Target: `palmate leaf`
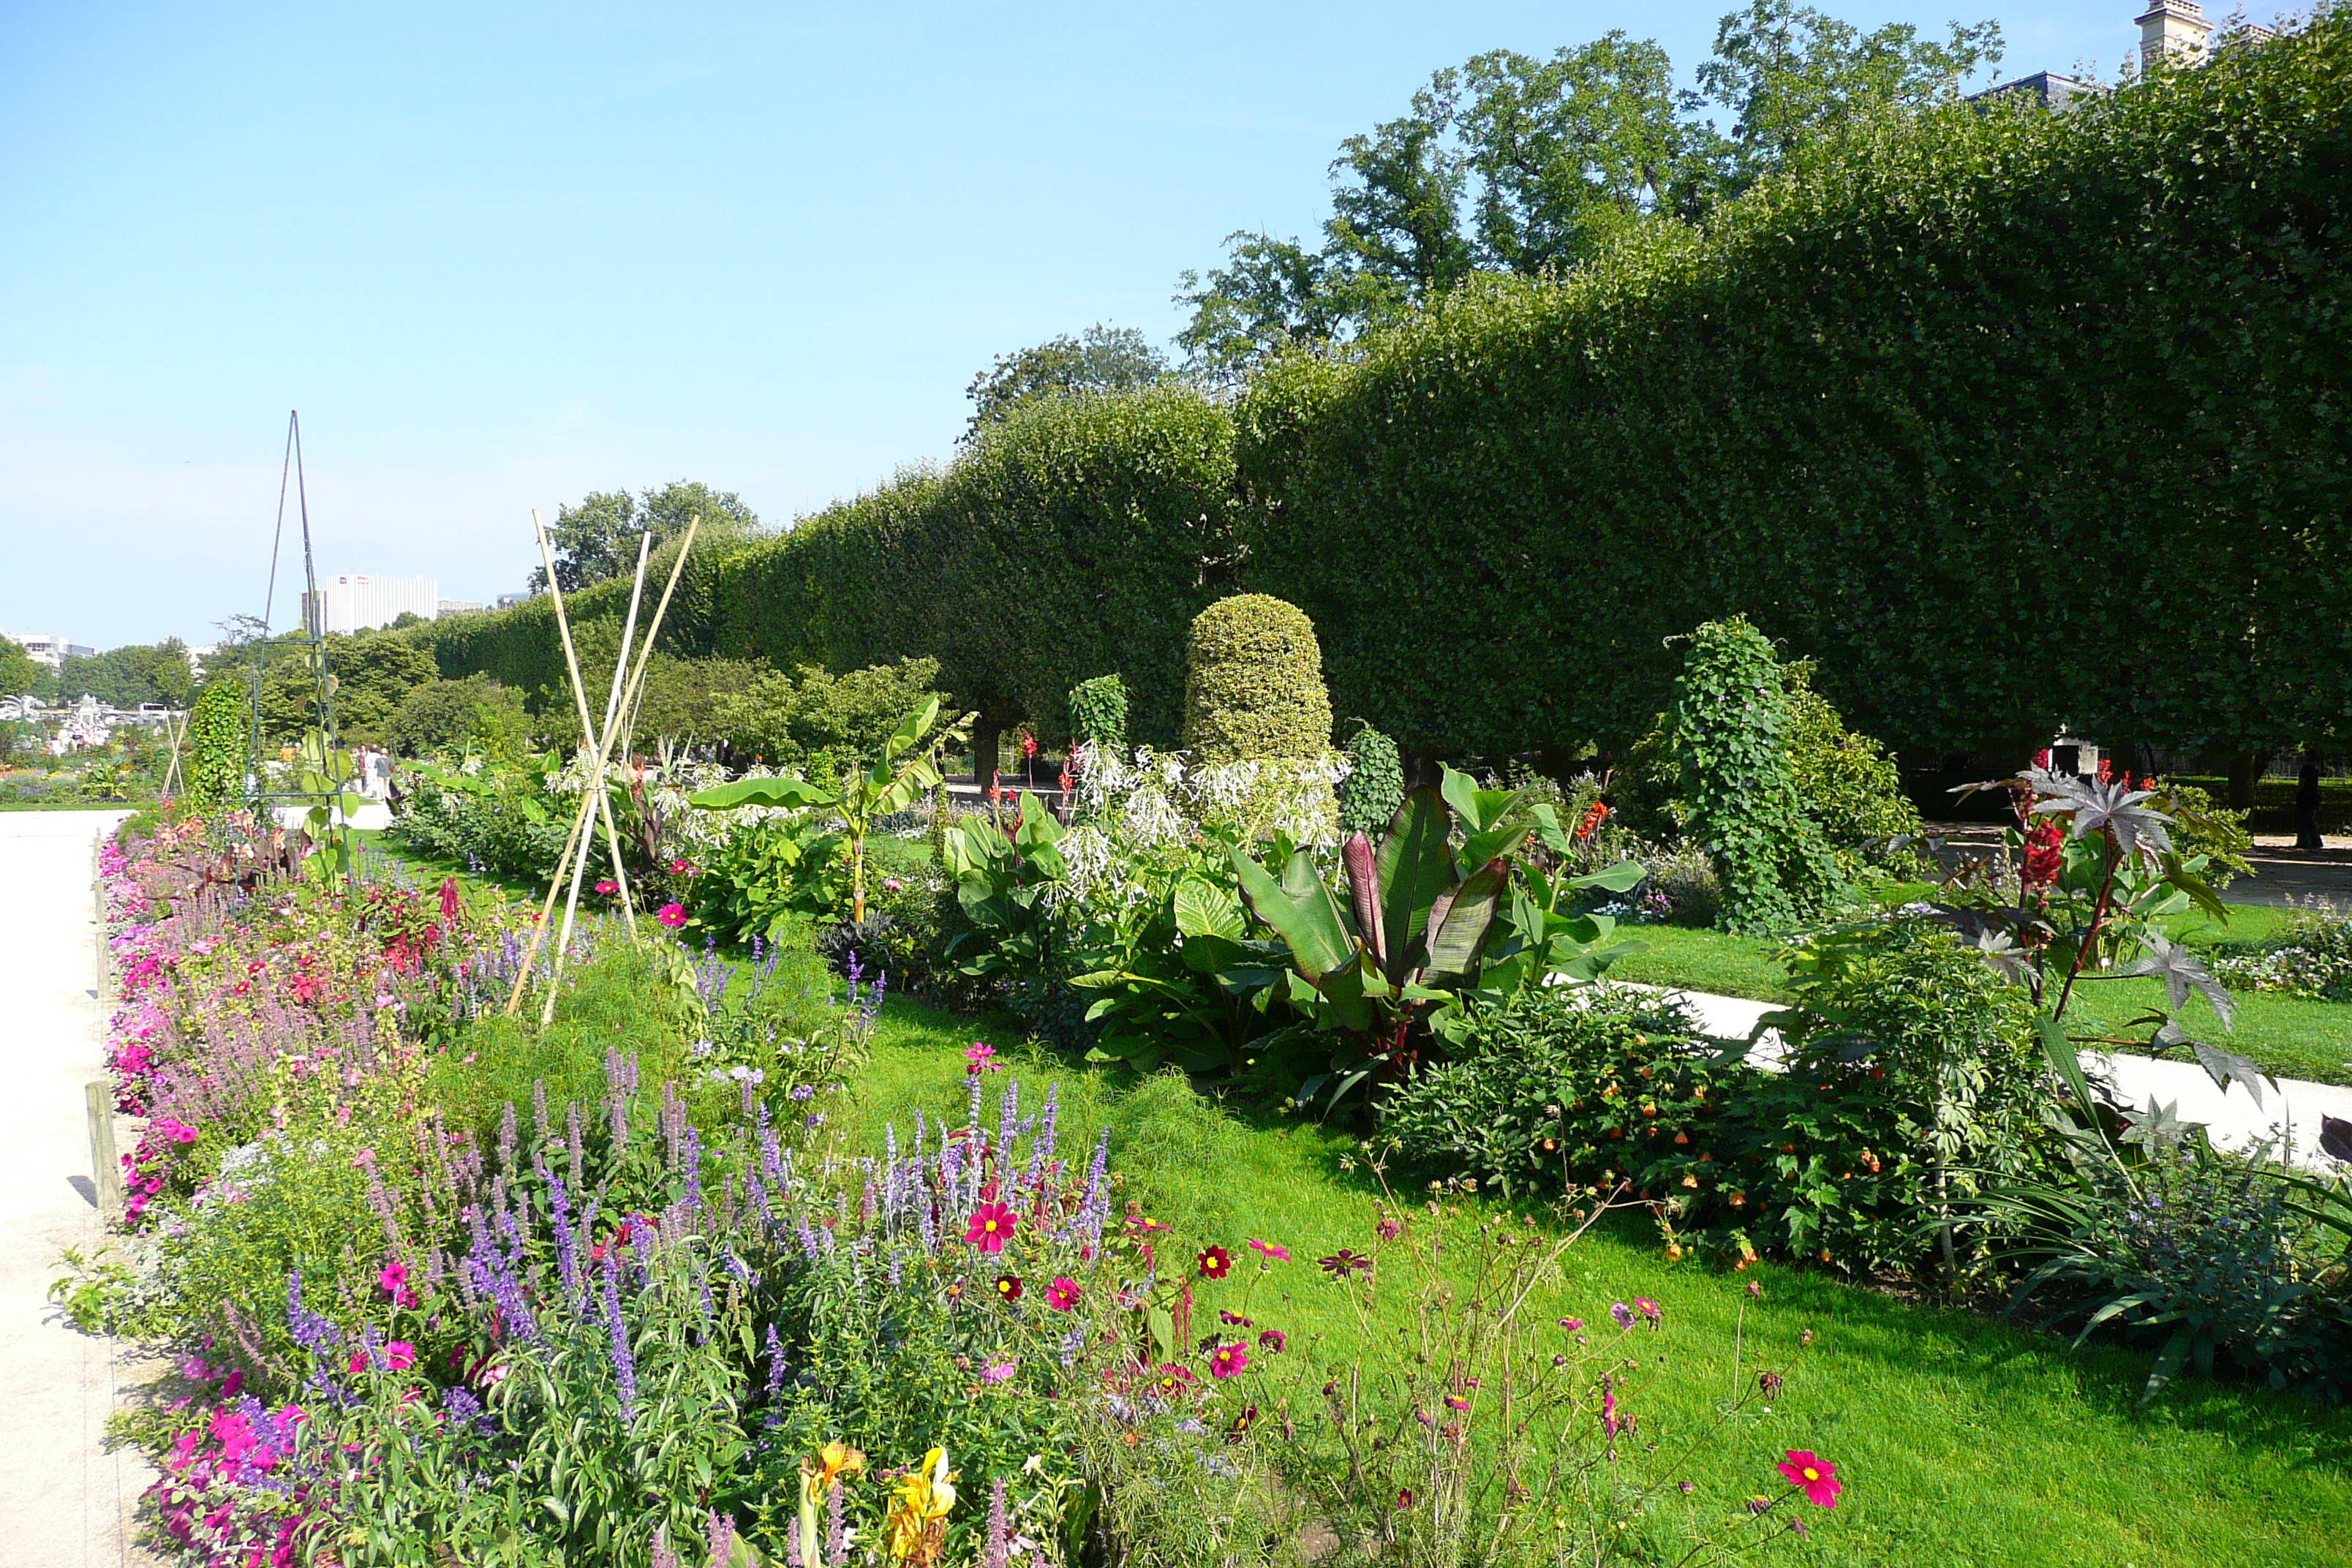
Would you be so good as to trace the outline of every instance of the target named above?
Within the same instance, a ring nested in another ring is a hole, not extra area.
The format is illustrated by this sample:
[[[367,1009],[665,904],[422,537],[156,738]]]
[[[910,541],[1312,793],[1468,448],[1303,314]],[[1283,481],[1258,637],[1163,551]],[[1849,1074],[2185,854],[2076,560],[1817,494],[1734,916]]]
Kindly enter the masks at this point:
[[[2227,1028],[2233,1023],[2234,1005],[2228,993],[2189,949],[2171,942],[2160,932],[2151,930],[2144,937],[2147,951],[2132,963],[2112,972],[2119,975],[2160,977],[2164,982],[2170,1005],[2176,1011],[2182,1006],[2192,990],[2205,997]]]
[[[2191,1038],[2172,1020],[2164,1018],[2150,1043],[2152,1052],[2158,1055],[2185,1047],[2225,1094],[2233,1082],[2242,1084],[2258,1109],[2263,1105],[2263,1085],[2268,1083],[2275,1090],[2275,1080],[2248,1057]]]
[[[2112,831],[2124,855],[2154,862],[2173,847],[2168,826],[2170,817],[2145,803],[2156,798],[2153,791],[2126,789],[2120,784],[2034,769],[2021,776],[2042,798],[2032,806],[2032,814],[2070,816],[2069,836],[2080,841],[2104,829]]]

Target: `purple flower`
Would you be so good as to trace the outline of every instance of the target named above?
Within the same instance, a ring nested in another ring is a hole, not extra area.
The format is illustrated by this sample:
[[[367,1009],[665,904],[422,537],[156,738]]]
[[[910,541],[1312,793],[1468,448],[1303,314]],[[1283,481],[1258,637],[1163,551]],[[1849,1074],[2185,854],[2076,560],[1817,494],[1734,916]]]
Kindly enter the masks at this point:
[[[1621,1330],[1630,1331],[1635,1321],[1634,1311],[1623,1302],[1612,1304],[1611,1315]]]
[[[637,1387],[633,1355],[617,1294],[617,1268],[614,1258],[609,1253],[604,1265],[603,1297],[610,1336],[614,1371],[622,1405],[625,1424],[633,1420]]]

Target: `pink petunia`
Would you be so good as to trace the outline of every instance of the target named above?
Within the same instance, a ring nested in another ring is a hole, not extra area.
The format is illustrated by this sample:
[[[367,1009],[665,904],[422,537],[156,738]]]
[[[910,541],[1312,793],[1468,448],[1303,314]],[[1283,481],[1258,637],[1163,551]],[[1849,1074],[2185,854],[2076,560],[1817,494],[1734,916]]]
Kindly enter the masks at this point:
[[[1836,1480],[1836,1467],[1809,1450],[1787,1451],[1786,1461],[1777,1467],[1780,1472],[1812,1503],[1824,1509],[1834,1509],[1843,1484]]]
[[[989,1254],[999,1254],[1014,1233],[1019,1222],[1017,1213],[1000,1202],[981,1205],[972,1214],[964,1240]]]
[[[415,1363],[415,1352],[414,1345],[408,1342],[394,1341],[384,1346],[384,1357],[386,1363],[393,1371],[403,1371],[414,1366]]]

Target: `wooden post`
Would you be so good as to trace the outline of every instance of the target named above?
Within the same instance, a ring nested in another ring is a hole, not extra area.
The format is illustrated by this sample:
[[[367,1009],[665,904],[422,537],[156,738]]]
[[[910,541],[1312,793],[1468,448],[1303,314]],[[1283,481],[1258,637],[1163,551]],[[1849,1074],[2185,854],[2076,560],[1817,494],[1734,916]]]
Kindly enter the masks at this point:
[[[85,1085],[95,1192],[101,1215],[110,1215],[122,1205],[124,1194],[113,1132],[113,1089],[110,1083],[100,1079]]]

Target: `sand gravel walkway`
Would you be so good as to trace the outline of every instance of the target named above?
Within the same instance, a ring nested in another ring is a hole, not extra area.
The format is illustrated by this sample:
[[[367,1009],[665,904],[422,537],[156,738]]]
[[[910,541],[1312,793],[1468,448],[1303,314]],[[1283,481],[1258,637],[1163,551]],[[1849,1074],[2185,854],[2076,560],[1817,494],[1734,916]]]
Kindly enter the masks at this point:
[[[102,1428],[116,1402],[117,1347],[59,1325],[45,1297],[61,1247],[92,1246],[103,1237],[93,1189],[83,1086],[104,1076],[93,872],[93,846],[123,818],[112,812],[0,812],[0,1408],[7,1412],[14,1440],[0,1447],[0,1561],[14,1568],[79,1568],[147,1562],[126,1541],[131,1507],[151,1477],[135,1457],[105,1453]]]

